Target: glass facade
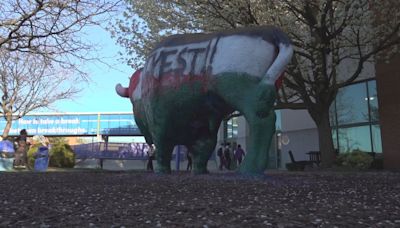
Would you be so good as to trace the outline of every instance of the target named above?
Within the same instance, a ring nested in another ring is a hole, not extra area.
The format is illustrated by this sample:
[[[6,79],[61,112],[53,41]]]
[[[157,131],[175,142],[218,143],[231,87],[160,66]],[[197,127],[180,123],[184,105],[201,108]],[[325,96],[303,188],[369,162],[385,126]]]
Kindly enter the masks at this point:
[[[19,135],[19,131],[23,129],[27,130],[29,135],[71,136],[82,135],[80,136],[91,135],[100,135],[125,136],[141,135],[141,134],[135,122],[132,114],[115,113],[111,114],[100,114],[67,114],[61,115],[57,114],[33,115],[27,115],[17,120],[13,121],[11,130],[9,134],[12,136]],[[4,129],[6,125],[6,121],[2,118],[0,121],[0,129]]]
[[[331,122],[334,144],[336,148],[342,153],[346,152],[350,152],[354,150],[360,150],[366,152],[382,153],[381,139],[379,123],[378,104],[376,86],[376,80],[372,80],[347,86],[339,90],[336,99],[332,105],[330,110],[331,118]]]
[[[224,139],[234,139],[238,137],[238,117],[233,117],[227,121],[224,121]],[[281,131],[281,114],[279,110],[277,110],[276,112],[275,110],[276,118],[276,130],[277,132]],[[238,112],[234,113],[234,114],[238,114]]]
[[[226,133],[227,139],[229,139],[236,138],[238,135],[238,117],[234,117],[230,119],[229,119],[226,124]]]

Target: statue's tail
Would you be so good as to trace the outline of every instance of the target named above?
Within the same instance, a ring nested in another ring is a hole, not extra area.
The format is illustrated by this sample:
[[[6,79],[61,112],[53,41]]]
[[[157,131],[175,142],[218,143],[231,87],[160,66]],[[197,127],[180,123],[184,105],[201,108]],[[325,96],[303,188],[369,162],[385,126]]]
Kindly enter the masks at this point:
[[[283,73],[284,72],[286,67],[289,63],[291,60],[293,53],[293,48],[291,44],[291,42],[287,35],[285,33],[278,29],[274,29],[273,33],[274,37],[275,44],[278,48],[278,54],[274,61],[267,71],[262,80],[262,83],[273,85],[275,84],[275,83]]]
[[[115,88],[117,93],[119,96],[128,98],[129,96],[129,89],[124,87],[120,84],[117,84]]]

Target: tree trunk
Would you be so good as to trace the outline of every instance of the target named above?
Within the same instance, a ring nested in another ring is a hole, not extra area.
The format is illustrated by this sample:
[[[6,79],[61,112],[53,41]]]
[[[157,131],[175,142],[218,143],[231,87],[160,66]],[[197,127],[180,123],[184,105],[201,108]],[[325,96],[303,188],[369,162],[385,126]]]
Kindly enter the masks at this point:
[[[330,125],[329,112],[329,108],[325,108],[323,109],[319,109],[318,113],[312,113],[309,109],[309,111],[317,126],[318,133],[319,139],[319,149],[321,153],[321,167],[325,168],[330,167],[334,164],[336,157],[335,149],[333,143],[331,126]]]
[[[2,138],[5,139],[8,137],[10,129],[11,129],[12,123],[12,117],[13,116],[6,114],[6,125],[3,131]]]

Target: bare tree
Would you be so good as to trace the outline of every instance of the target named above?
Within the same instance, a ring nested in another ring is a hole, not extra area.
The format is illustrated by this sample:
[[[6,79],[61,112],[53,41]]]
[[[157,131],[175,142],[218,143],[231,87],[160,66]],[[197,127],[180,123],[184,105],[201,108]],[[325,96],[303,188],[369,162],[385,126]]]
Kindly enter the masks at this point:
[[[329,166],[333,163],[335,155],[329,118],[329,109],[339,89],[350,84],[359,79],[361,75],[366,74],[365,68],[380,58],[390,59],[391,54],[398,53],[398,48],[400,41],[400,16],[398,12],[400,2],[396,0],[350,0],[346,1],[336,0],[225,0],[195,0],[185,1],[177,0],[157,1],[153,0],[145,1],[132,0],[127,2],[129,6],[125,14],[126,19],[117,21],[112,33],[118,38],[118,42],[126,48],[128,63],[136,67],[142,64],[143,58],[161,37],[172,33],[203,32],[246,26],[270,24],[276,25],[286,31],[292,39],[295,49],[295,54],[284,81],[283,89],[279,91],[279,98],[276,108],[307,109],[318,128],[319,146],[322,153],[322,162],[324,166]]]
[[[0,48],[12,52],[16,51],[21,52],[28,52],[33,54],[40,55],[49,60],[62,64],[66,67],[73,67],[78,69],[77,65],[78,61],[87,60],[88,52],[94,49],[93,44],[82,39],[79,35],[83,28],[92,25],[98,25],[104,20],[109,20],[111,15],[107,15],[114,11],[118,5],[120,1],[100,0],[4,0],[0,6]]]
[[[88,80],[87,74],[82,70],[81,66],[91,60],[98,60],[91,53],[96,50],[95,44],[87,40],[82,39],[83,29],[89,26],[96,26],[110,19],[119,6],[120,0],[3,0],[0,6],[0,61],[1,83],[0,87],[1,105],[0,113],[4,116],[7,122],[3,137],[8,135],[13,120],[20,118],[29,112],[41,108],[48,107],[56,101],[70,98],[79,91],[75,86],[78,79]]]
[[[1,137],[6,138],[11,127],[12,121],[18,119],[33,110],[51,106],[55,102],[61,100],[70,98],[76,94],[79,90],[74,85],[73,79],[68,71],[64,69],[58,69],[52,66],[50,61],[28,53],[21,53],[17,52],[9,53],[5,52],[0,55],[0,75],[1,79],[0,86],[0,91],[2,92],[0,112],[6,120],[6,126]],[[79,76],[74,79],[78,80]]]

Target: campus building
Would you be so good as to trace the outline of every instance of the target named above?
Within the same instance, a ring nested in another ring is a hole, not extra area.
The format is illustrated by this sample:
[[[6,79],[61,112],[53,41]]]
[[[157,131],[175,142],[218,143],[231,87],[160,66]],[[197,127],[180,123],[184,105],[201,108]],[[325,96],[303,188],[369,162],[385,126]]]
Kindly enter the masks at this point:
[[[394,170],[400,170],[400,103],[398,99],[400,95],[400,56],[396,56],[388,64],[377,60],[377,64],[369,63],[364,69],[357,81],[350,85],[340,89],[336,98],[331,107],[330,117],[335,148],[341,153],[357,150],[374,153],[379,157],[383,156],[385,169]],[[308,151],[319,151],[317,127],[306,110],[277,110],[276,133],[269,152],[269,168],[285,168],[285,164],[291,161],[287,151],[292,150],[295,160],[309,160]],[[219,144],[230,141],[231,145],[240,144],[246,149],[246,143],[248,136],[248,130],[244,117],[234,117],[221,126],[219,134]]]

